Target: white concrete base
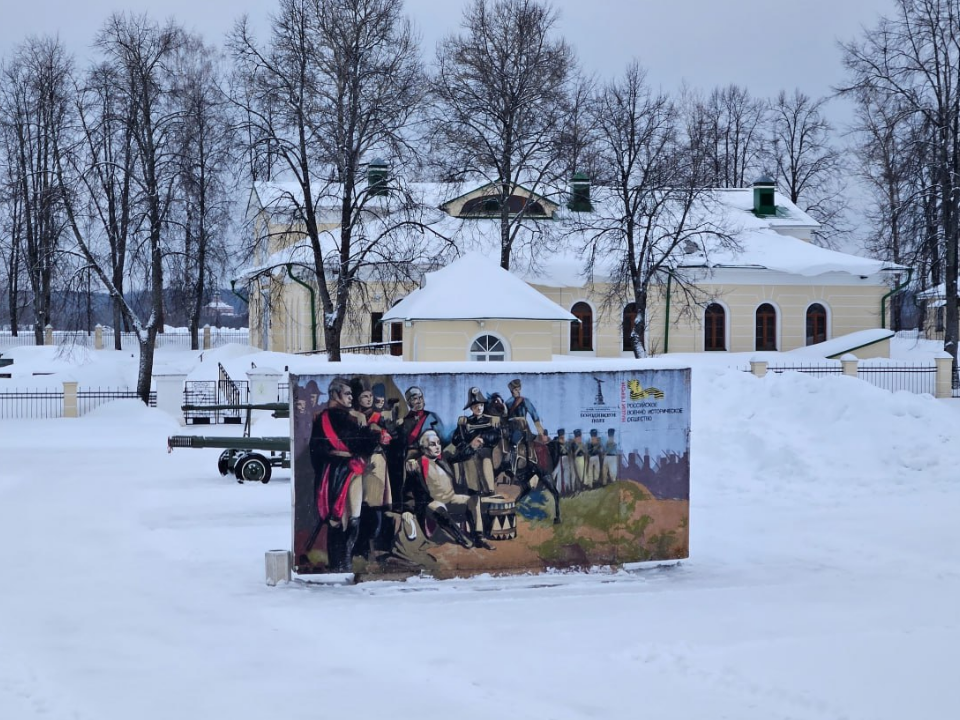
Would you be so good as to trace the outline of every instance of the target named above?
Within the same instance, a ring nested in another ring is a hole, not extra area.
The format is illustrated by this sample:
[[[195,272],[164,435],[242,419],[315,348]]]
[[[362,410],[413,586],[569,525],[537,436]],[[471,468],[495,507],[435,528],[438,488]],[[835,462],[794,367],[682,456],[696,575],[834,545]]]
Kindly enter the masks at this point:
[[[291,572],[292,571],[291,552],[284,550],[272,550],[265,553],[266,584],[269,586],[276,586],[280,581],[290,582],[292,577]]]

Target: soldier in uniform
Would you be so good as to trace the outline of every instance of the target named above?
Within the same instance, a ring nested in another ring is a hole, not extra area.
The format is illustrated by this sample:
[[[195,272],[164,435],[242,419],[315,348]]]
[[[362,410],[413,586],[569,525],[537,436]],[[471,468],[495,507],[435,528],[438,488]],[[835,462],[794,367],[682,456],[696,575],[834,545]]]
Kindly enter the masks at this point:
[[[548,443],[548,450],[550,454],[553,470],[553,475],[554,483],[561,495],[569,495],[570,475],[571,471],[570,466],[570,462],[567,453],[567,444],[564,428],[558,428],[556,437]]]
[[[469,390],[466,404],[464,410],[469,409],[471,414],[460,417],[451,441],[460,453],[468,446],[474,450],[473,454],[460,464],[463,471],[464,481],[468,488],[484,497],[495,495],[495,476],[493,458],[493,451],[501,439],[500,418],[484,414],[486,399],[478,386]]]
[[[546,446],[549,439],[543,427],[538,413],[533,403],[522,395],[522,381],[517,377],[507,384],[512,398],[507,407],[507,416],[513,428],[521,430],[526,441],[528,456],[542,468],[550,468],[550,457]]]
[[[367,461],[362,477],[363,498],[361,516],[363,557],[369,558],[374,540],[380,536],[384,511],[392,507],[392,495],[388,475],[388,465],[385,450],[393,440],[392,422],[387,414],[375,408],[375,392],[366,378],[354,378],[351,383],[354,394],[354,408],[363,415],[368,426],[381,429],[380,441],[373,450]]]
[[[306,408],[312,419],[320,412],[320,400],[321,392],[317,384],[314,380],[310,380],[306,385],[307,399]]]
[[[571,486],[574,493],[583,489],[585,484],[586,464],[586,451],[582,442],[582,431],[576,428],[573,432],[573,439],[568,442],[567,450],[567,454],[570,460],[571,470]]]
[[[408,411],[396,426],[397,440],[391,447],[393,458],[390,476],[391,487],[394,509],[399,512],[402,499],[402,488],[405,471],[404,467],[407,460],[419,454],[419,439],[425,431],[433,429],[440,438],[443,447],[450,441],[440,417],[435,413],[425,409],[425,402],[422,390],[416,386],[412,386],[406,390],[405,395]]]
[[[589,440],[586,447],[587,455],[587,466],[585,480],[586,488],[599,487],[601,483],[601,479],[603,460],[603,447],[599,438],[597,429],[591,429]]]
[[[448,459],[443,457],[441,439],[438,433],[428,429],[420,436],[418,443],[420,454],[407,460],[402,521],[407,537],[411,539],[414,517],[423,528],[425,520],[429,517],[461,546],[469,548],[495,549],[483,539],[479,496],[475,494],[461,494],[456,492],[454,484],[454,472],[450,462],[464,459],[475,451],[468,445],[465,450]],[[466,512],[471,535],[469,539],[451,517],[451,507]]]
[[[615,437],[616,431],[613,427],[607,430],[607,440],[604,446],[604,464],[603,468],[604,480],[604,484],[609,484],[617,481],[619,468],[620,449]]]
[[[328,388],[329,400],[325,409],[318,413],[313,423],[310,442],[310,455],[315,474],[315,498],[320,519],[303,552],[309,553],[324,524],[328,525],[327,547],[329,568],[335,571],[352,572],[352,552],[359,534],[363,491],[362,478],[367,459],[381,440],[381,429],[376,426],[368,426],[364,415],[352,409],[353,394],[349,381],[343,378],[334,378]]]

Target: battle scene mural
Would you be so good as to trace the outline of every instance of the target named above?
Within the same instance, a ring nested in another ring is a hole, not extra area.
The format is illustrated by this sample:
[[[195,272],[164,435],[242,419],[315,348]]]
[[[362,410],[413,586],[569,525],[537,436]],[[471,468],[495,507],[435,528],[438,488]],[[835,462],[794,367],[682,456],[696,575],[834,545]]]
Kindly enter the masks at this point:
[[[436,577],[613,564],[683,558],[688,554],[690,375],[688,368],[591,372],[340,375],[291,375],[291,417],[293,440],[293,561],[297,573],[354,572],[358,577],[406,576],[423,572]]]

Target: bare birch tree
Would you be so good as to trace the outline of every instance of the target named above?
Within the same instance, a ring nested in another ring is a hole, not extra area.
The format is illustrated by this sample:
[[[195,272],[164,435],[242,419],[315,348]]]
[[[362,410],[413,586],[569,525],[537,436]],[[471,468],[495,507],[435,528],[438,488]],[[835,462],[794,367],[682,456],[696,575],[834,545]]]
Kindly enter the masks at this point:
[[[501,267],[509,269],[518,239],[537,237],[521,235],[526,219],[524,208],[512,208],[507,201],[520,185],[537,194],[554,179],[549,174],[556,171],[563,153],[561,136],[567,108],[569,85],[576,65],[573,51],[565,41],[554,33],[558,13],[547,3],[536,0],[474,0],[464,9],[461,33],[445,39],[438,47],[437,70],[432,83],[435,117],[435,151],[443,154],[448,177],[458,179],[484,178],[489,183],[490,197],[498,205]]]
[[[231,228],[233,165],[237,148],[229,102],[220,89],[220,68],[218,55],[197,36],[187,36],[176,56],[172,83],[172,101],[180,116],[173,141],[177,159],[176,203],[172,212],[176,232],[183,239],[172,257],[175,270],[168,285],[173,303],[179,306],[186,317],[193,349],[199,349],[201,313],[209,294],[211,280],[215,280],[225,261],[225,239]]]
[[[104,225],[103,218],[109,216],[98,203],[111,201],[98,195],[98,187],[102,182],[98,170],[104,161],[102,154],[87,152],[101,146],[87,135],[92,124],[79,120],[82,138],[59,137],[55,151],[58,179],[71,232],[79,250],[114,302],[119,303],[122,314],[137,336],[140,352],[137,394],[146,403],[149,397],[157,335],[163,326],[164,274],[168,222],[178,168],[172,140],[179,115],[171,100],[171,63],[183,37],[183,31],[173,22],[161,25],[146,17],[115,14],[108,19],[98,36],[96,45],[104,55],[104,63],[114,69],[118,82],[113,90],[122,96],[121,106],[129,109],[130,138],[136,158],[131,182],[134,186],[130,222],[137,230],[137,256],[144,271],[143,290],[149,299],[145,313],[139,312],[112,281],[112,269],[116,266],[108,248],[106,256],[98,244]]]
[[[8,158],[9,197],[12,203],[12,242],[21,245],[15,256],[23,264],[32,294],[34,336],[38,346],[43,344],[45,327],[52,322],[52,297],[58,268],[64,231],[62,196],[56,179],[53,149],[54,138],[63,131],[70,100],[72,61],[59,41],[47,38],[31,38],[19,47],[10,61],[3,65],[0,82],[0,122],[3,126]]]
[[[648,306],[652,286],[669,281],[677,283],[677,289],[693,292],[692,282],[682,262],[690,248],[706,256],[709,242],[733,243],[714,210],[710,192],[701,185],[706,159],[702,136],[688,133],[678,108],[665,93],[654,91],[647,82],[645,71],[634,61],[621,78],[607,84],[591,106],[598,132],[601,157],[611,181],[603,195],[598,194],[593,213],[580,213],[579,224],[588,241],[589,269],[610,274],[612,299],[630,298],[637,312],[630,334],[635,357],[647,356]]]
[[[847,208],[843,166],[840,153],[831,142],[832,128],[823,113],[827,98],[813,99],[796,89],[791,95],[782,90],[770,105],[770,134],[767,161],[774,172],[778,185],[793,203],[816,220],[821,226],[814,238],[821,244],[832,247],[850,231],[844,220]]]
[[[410,135],[411,120],[420,109],[424,83],[417,37],[395,0],[281,0],[267,45],[259,45],[245,20],[240,22],[229,41],[240,80],[234,99],[247,120],[246,132],[260,161],[253,166],[277,168],[275,177],[293,180],[297,191],[286,193],[282,203],[290,212],[291,228],[299,228],[309,243],[313,258],[313,278],[319,292],[325,348],[331,360],[339,360],[342,330],[349,315],[351,298],[366,271],[403,272],[423,255],[423,244],[410,237],[406,230],[420,224],[420,206],[404,188],[402,171],[414,156]],[[386,157],[392,175],[368,183],[370,161]],[[333,221],[334,231],[322,228]]]
[[[958,247],[960,243],[960,121],[960,0],[895,0],[895,9],[872,28],[865,30],[859,39],[844,45],[845,65],[850,75],[849,82],[839,90],[843,93],[869,93],[882,101],[898,102],[905,111],[922,122],[924,132],[916,138],[929,165],[930,186],[924,201],[929,202],[935,222],[935,232],[944,258],[945,300],[945,349],[953,356],[955,377],[960,315],[958,311]]]

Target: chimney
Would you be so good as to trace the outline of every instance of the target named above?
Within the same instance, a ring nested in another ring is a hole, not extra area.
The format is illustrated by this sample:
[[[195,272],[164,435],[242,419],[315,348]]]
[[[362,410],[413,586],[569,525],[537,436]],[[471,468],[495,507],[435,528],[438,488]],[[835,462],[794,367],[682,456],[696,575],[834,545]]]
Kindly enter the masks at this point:
[[[588,212],[592,211],[592,205],[590,196],[591,184],[591,180],[585,173],[577,172],[571,177],[571,196],[568,205],[568,209],[575,212]]]
[[[388,196],[388,191],[387,183],[388,179],[388,164],[383,160],[378,158],[371,161],[368,166],[368,193],[372,196]]]
[[[755,214],[760,217],[765,216],[775,216],[777,212],[775,202],[775,196],[776,184],[774,180],[765,174],[753,182],[753,210]]]

